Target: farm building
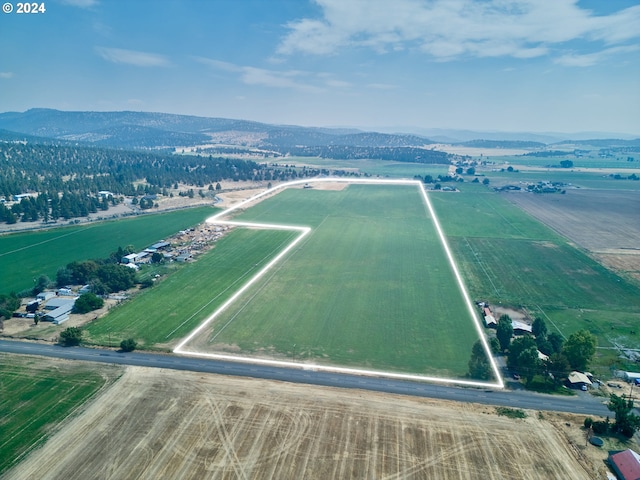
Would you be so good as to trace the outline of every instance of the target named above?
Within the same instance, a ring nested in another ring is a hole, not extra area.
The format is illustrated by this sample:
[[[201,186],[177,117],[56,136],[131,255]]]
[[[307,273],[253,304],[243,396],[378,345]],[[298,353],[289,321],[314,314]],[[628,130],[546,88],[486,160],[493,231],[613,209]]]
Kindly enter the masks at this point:
[[[192,255],[187,253],[183,253],[183,254],[177,256],[175,259],[178,262],[184,262],[189,261],[192,257]]]
[[[73,308],[75,301],[67,301],[67,303],[62,305],[56,309],[52,310],[44,316],[44,320],[52,322],[55,324],[60,324],[64,322],[69,319],[69,314]]]
[[[584,386],[590,387],[592,383],[589,379],[584,373],[574,371],[569,374],[567,381],[571,389],[572,388],[580,389]]]
[[[150,254],[152,253],[146,250],[138,253],[134,253],[124,256],[121,260],[121,264],[128,265],[139,263],[144,263],[150,260]]]
[[[135,262],[137,255],[136,253],[133,253],[122,257],[121,262],[122,264],[126,264],[135,263]]]
[[[153,249],[155,251],[162,250],[167,248],[171,245],[170,244],[169,242],[161,241],[163,242],[158,242],[150,246],[149,249]]]
[[[47,291],[43,292],[42,292],[37,295],[37,300],[46,301],[56,296],[55,292]]]
[[[496,328],[497,326],[497,322],[495,318],[491,315],[485,315],[484,318],[485,326],[487,327]]]
[[[484,307],[483,310],[483,316],[485,323],[486,327],[497,327],[497,322],[491,311],[488,307]]]
[[[521,335],[527,333],[532,333],[532,326],[523,322],[518,321],[516,320],[512,320],[512,324],[515,336],[516,335]]]
[[[624,377],[625,381],[632,383],[637,380],[640,380],[640,372],[630,372],[626,371],[628,372],[624,372]]]
[[[16,202],[20,202],[22,199],[31,197],[35,196],[35,195],[28,193],[26,194],[20,194],[12,195],[12,200]]]
[[[150,258],[151,252],[144,251],[137,254],[136,253],[135,263],[146,263],[150,261]]]
[[[67,298],[54,298],[50,300],[43,306],[45,310],[51,311],[68,304],[73,305],[75,302],[75,298],[71,299]]]
[[[65,287],[58,289],[58,295],[69,296],[73,295],[73,291],[69,288]]]
[[[631,449],[627,449],[627,450],[608,455],[608,461],[613,471],[620,480],[636,480],[640,479],[640,455]]]

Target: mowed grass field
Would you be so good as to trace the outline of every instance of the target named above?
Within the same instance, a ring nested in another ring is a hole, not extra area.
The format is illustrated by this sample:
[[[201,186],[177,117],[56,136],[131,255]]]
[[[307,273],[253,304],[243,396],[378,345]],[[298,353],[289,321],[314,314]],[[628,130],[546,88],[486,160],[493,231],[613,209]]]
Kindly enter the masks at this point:
[[[431,198],[470,292],[473,298],[487,300],[492,303],[525,308],[534,316],[543,316],[552,331],[556,330],[566,337],[579,329],[586,328],[596,335],[600,346],[611,346],[611,342],[621,331],[627,335],[640,326],[640,290],[637,285],[608,270],[548,228],[499,195],[481,186],[464,185],[460,193],[433,194]],[[628,336],[628,347],[640,348],[640,337]]]
[[[259,355],[338,365],[461,378],[466,372],[472,345],[478,336],[419,190],[416,186],[360,185],[353,184],[340,191],[312,189],[288,189],[239,215],[236,220],[311,226],[313,230],[286,258],[216,320],[209,341],[213,350],[250,352]]]
[[[143,291],[132,300],[112,309],[106,316],[89,324],[85,335],[87,342],[118,347],[122,339],[133,338],[143,347],[167,347],[177,339],[183,338],[225,301],[296,236],[296,232],[284,231],[248,229],[234,229],[218,241],[213,249],[199,257],[196,262],[183,265],[153,287]]]
[[[181,230],[196,225],[215,213],[217,210],[208,206],[165,213],[152,214],[111,221],[99,222],[78,226],[64,227],[31,232],[0,235],[0,293],[18,292],[33,286],[34,279],[43,274],[54,280],[58,269],[73,261],[106,257],[119,247],[131,245],[136,249],[141,249]]]
[[[41,444],[53,432],[56,425],[64,419],[101,388],[115,380],[120,375],[118,367],[100,366],[98,371],[83,364],[62,361],[51,362],[37,358],[0,354],[0,475],[7,469],[19,461],[25,454]]]

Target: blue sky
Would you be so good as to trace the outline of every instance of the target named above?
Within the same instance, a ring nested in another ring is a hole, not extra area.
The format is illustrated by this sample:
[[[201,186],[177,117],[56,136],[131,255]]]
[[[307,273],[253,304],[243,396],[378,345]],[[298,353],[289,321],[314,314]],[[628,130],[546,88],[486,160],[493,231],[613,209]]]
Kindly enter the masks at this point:
[[[378,128],[450,128],[501,131],[565,132],[594,131],[640,134],[640,4],[636,1],[610,0],[259,0],[47,0],[44,14],[0,14],[0,111],[23,111],[37,106],[67,110],[137,110],[247,119],[270,123]]]

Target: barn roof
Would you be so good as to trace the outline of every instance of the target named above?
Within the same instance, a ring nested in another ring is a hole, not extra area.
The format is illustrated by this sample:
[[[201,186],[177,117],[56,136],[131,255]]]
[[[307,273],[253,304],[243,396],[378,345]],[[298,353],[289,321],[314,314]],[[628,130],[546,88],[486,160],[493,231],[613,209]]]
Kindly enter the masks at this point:
[[[627,449],[627,450],[614,454],[609,457],[609,461],[613,464],[618,474],[622,476],[622,480],[636,480],[640,479],[640,455],[631,449]]]
[[[583,373],[575,371],[574,371],[570,373],[568,377],[568,381],[573,384],[578,383],[584,383],[588,385],[591,385],[592,383],[587,376]]]
[[[525,331],[529,333],[532,333],[532,326],[523,322],[518,321],[516,320],[512,320],[512,326],[514,330],[518,330]]]

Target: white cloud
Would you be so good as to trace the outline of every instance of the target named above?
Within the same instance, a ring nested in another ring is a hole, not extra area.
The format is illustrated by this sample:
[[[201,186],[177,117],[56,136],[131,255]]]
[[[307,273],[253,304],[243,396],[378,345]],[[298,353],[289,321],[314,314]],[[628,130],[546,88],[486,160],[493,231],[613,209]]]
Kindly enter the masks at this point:
[[[95,50],[103,59],[114,63],[127,64],[142,67],[165,67],[170,65],[169,61],[165,56],[157,54],[131,50],[112,48],[100,47],[96,47]]]
[[[12,72],[0,72],[0,79],[9,79],[13,77],[14,75],[14,73]]]
[[[217,60],[201,57],[192,57],[198,62],[209,66],[215,69],[238,74],[239,79],[244,83],[248,85],[258,85],[276,88],[283,88],[314,93],[318,93],[324,91],[325,87],[338,88],[344,88],[350,86],[348,82],[336,79],[325,73],[315,73],[297,70],[274,70],[266,69],[250,66],[242,66]]]
[[[322,12],[322,18],[305,18],[288,23],[289,32],[282,40],[277,50],[278,55],[288,55],[296,53],[323,55],[337,54],[343,48],[369,48],[381,53],[392,50],[419,49],[437,60],[448,60],[462,56],[531,58],[546,55],[551,51],[561,50],[566,42],[581,41],[589,53],[595,49],[631,41],[636,42],[640,39],[640,6],[634,6],[609,15],[597,15],[579,6],[576,0],[395,0],[391,3],[387,0],[315,0]]]
[[[582,67],[592,66],[602,62],[605,59],[611,56],[635,52],[640,51],[640,45],[634,45],[632,46],[613,47],[601,51],[588,54],[566,54],[561,56],[555,60],[555,63],[565,66]]]
[[[242,68],[241,79],[245,84],[254,85],[260,85],[279,88],[288,88],[302,91],[313,92],[320,92],[322,89],[316,86],[306,83],[299,82],[298,79],[306,75],[302,72],[296,71],[279,71],[269,70],[253,67],[246,66]]]

